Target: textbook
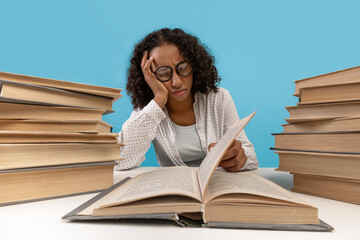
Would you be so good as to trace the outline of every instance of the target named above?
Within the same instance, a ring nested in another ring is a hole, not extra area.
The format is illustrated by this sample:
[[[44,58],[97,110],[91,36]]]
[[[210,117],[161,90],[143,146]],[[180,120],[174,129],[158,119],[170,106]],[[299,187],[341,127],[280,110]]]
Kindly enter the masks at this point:
[[[329,85],[311,87],[301,88],[300,91],[300,97],[299,95],[300,104],[311,104],[328,103],[337,102],[356,101],[360,101],[360,78],[358,82],[352,83],[348,83]]]
[[[321,75],[304,79],[295,81],[295,91],[294,95],[299,97],[299,93],[301,88],[310,87],[320,86],[334,84],[348,83],[355,82],[360,82],[360,66],[350,68],[334,72]]]
[[[5,99],[0,98],[0,119],[35,119],[58,120],[58,119],[65,120],[102,120],[103,110],[92,109],[80,108],[69,107],[47,106],[15,103],[12,103],[1,101]]]
[[[117,143],[118,133],[100,133],[96,134],[78,133],[56,132],[27,132],[5,131],[0,131],[0,143]]]
[[[311,152],[291,151],[275,151],[279,156],[279,168],[275,170],[296,173],[300,173],[317,175],[321,176],[325,176],[348,179],[360,180],[360,154],[350,154],[328,153]]]
[[[281,133],[271,134],[275,136],[275,145],[274,150],[286,150],[309,151],[321,152],[336,153],[345,153],[360,154],[360,131],[355,131],[353,132],[346,132],[312,133]]]
[[[263,229],[310,230],[329,231],[333,228],[318,220],[318,210],[299,199],[284,189],[252,172],[246,172],[230,173],[216,169],[226,150],[255,113],[233,124],[205,158],[199,168],[181,167],[169,167],[143,173],[127,181],[123,181],[115,185],[66,215],[62,219],[76,220],[115,219],[131,219],[135,218],[150,219],[171,219],[182,225],[213,227],[251,228],[253,224]]]
[[[284,129],[283,133],[293,133],[326,132],[335,132],[356,131],[360,131],[360,117],[349,117],[347,118],[343,118],[327,119],[315,121],[301,122],[294,123],[288,124],[284,124],[282,125]]]
[[[360,180],[355,180],[338,178],[312,175],[293,173],[294,181],[294,186],[293,191],[323,197],[346,202],[352,203],[360,205]]]
[[[95,163],[73,164],[56,166],[32,168],[15,169],[9,170],[0,170],[0,206],[20,203],[24,202],[54,198],[99,191],[109,187],[113,184],[113,169],[115,162],[113,161],[106,161],[108,162]]]
[[[103,121],[95,120],[54,120],[56,119],[50,120],[36,119],[30,120],[12,119],[10,120],[0,120],[0,131],[12,131],[35,132],[61,132],[94,133],[92,134],[101,133],[111,133],[112,129],[111,125]]]
[[[120,148],[124,145],[120,143],[97,143],[95,144],[91,143],[85,144],[87,143],[44,143],[38,144],[33,143],[29,144],[0,144],[0,170],[6,170],[24,168],[63,165],[86,163],[111,161],[116,161],[123,160],[120,157]]]
[[[112,98],[115,101],[121,97],[121,89],[111,88],[86,84],[71,82],[39,77],[23,75],[19,74],[4,72],[0,72],[0,79],[20,83],[25,83],[37,85],[41,86],[50,87],[78,92],[83,93],[106,97]]]
[[[319,104],[315,104],[292,106],[285,107],[289,113],[289,119],[284,119],[289,123],[321,120],[341,118],[342,117],[360,117],[360,101],[353,101],[351,102],[329,103]]]
[[[112,107],[113,99],[108,97],[104,97],[65,90],[54,88],[47,87],[28,84],[11,82],[2,80],[0,80],[0,96],[7,99],[12,100],[19,102],[49,105],[64,106],[77,107],[81,107],[99,109],[106,110],[106,113],[112,113]]]

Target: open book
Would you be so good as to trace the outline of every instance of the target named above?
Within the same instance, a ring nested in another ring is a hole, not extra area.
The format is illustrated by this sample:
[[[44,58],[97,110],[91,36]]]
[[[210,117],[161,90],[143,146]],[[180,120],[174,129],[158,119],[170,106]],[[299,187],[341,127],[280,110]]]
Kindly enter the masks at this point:
[[[88,219],[151,218],[165,218],[173,213],[173,220],[185,224],[198,221],[204,226],[242,227],[236,224],[263,224],[263,229],[267,226],[294,225],[320,226],[316,208],[309,205],[292,194],[273,183],[252,172],[229,173],[222,170],[215,170],[229,146],[255,113],[233,124],[206,157],[199,168],[179,167],[169,167],[143,173],[123,183],[119,183],[63,217],[65,219],[83,220]],[[326,224],[319,228],[310,230],[327,231],[333,229]]]

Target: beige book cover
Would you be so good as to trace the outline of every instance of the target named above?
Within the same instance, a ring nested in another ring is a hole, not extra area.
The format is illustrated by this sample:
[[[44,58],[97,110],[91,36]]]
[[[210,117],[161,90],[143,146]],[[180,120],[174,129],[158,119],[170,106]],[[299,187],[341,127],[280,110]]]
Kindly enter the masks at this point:
[[[4,102],[3,103],[0,98],[0,113],[1,111],[0,119],[34,119],[59,120],[57,119],[66,120],[97,120],[102,121],[103,110],[80,108],[67,107],[47,106],[35,105]]]
[[[305,105],[291,106],[285,107],[289,113],[289,118],[285,120],[289,123],[309,121],[323,120],[328,119],[332,119],[350,117],[356,117],[360,116],[360,101],[354,101],[352,102],[348,102],[325,104],[313,104]]]
[[[54,88],[47,87],[28,84],[10,82],[8,81],[0,80],[0,96],[7,99],[12,100],[19,102],[23,101],[25,103],[30,102],[28,103],[47,104],[61,106],[82,107],[106,110],[108,112],[112,112],[113,99],[111,98],[81,93],[65,90]]]
[[[300,122],[302,121],[294,121],[294,123],[283,124],[284,133],[299,133],[322,132],[335,132],[356,131],[360,131],[360,117],[350,117],[346,118],[336,118],[316,120],[308,121]]]
[[[50,87],[78,92],[90,94],[112,98],[115,101],[121,97],[120,92],[123,90],[115,88],[111,88],[100,86],[91,85],[59,80],[52,79],[32,76],[25,75],[6,72],[0,72],[0,79],[14,82],[25,83],[43,86]]]
[[[356,66],[356,67],[346,69],[334,72],[321,75],[308,78],[295,81],[295,91],[294,95],[299,97],[300,89],[306,87],[324,86],[322,85],[336,84],[354,82],[360,82],[360,66]]]
[[[340,178],[360,180],[360,154],[350,154],[328,153],[311,152],[295,151],[275,151],[279,156],[279,166],[277,170],[281,171],[297,173],[301,173]]]
[[[274,150],[286,150],[309,151],[321,152],[336,153],[349,153],[360,154],[360,131],[356,132],[342,132],[320,133],[279,133],[271,134],[275,136],[275,145]]]
[[[319,86],[302,88],[300,90],[299,105],[307,104],[311,104],[332,103],[337,102],[360,101],[360,78],[359,82],[351,83],[346,83],[330,85]]]
[[[34,143],[28,144],[0,144],[0,170],[4,170],[24,168],[38,167],[62,165],[96,162],[116,161],[120,161],[120,148],[124,145],[120,143],[47,143],[42,143],[38,144]]]
[[[360,204],[360,180],[354,180],[338,178],[322,176],[303,174],[294,173],[294,186],[293,191],[317,196],[347,202],[356,204]]]
[[[117,143],[118,133],[101,133],[95,134],[77,133],[55,132],[27,132],[5,131],[0,131],[0,144],[15,143]]]
[[[11,119],[6,120],[0,120],[0,131],[10,131],[33,132],[62,132],[85,133],[94,133],[92,134],[101,133],[111,133],[112,127],[111,125],[103,121],[95,120],[59,120],[54,119],[52,120],[37,120],[35,119],[31,120]]]
[[[99,191],[109,187],[113,184],[113,173],[114,161],[106,162],[77,164],[32,168],[28,168],[9,170],[0,170],[0,206],[21,203],[31,201],[35,201],[81,194]]]

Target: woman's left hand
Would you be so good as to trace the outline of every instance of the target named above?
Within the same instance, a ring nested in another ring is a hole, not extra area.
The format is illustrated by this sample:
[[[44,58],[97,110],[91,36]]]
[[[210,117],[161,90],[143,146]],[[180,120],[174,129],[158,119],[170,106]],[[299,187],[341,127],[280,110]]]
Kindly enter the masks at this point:
[[[247,160],[244,149],[243,149],[240,141],[236,140],[235,139],[225,153],[219,164],[219,166],[225,169],[226,171],[231,172],[236,172],[240,170],[245,164]],[[216,145],[216,143],[213,143],[209,144],[208,149],[210,152],[210,149]]]

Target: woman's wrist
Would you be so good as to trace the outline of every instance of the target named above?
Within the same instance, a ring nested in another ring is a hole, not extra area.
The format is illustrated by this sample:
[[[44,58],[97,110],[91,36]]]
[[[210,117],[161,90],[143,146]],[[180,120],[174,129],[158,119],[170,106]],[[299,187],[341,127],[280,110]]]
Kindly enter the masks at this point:
[[[158,105],[162,110],[165,106],[168,98],[167,94],[157,94],[156,96],[155,94],[154,100]]]

